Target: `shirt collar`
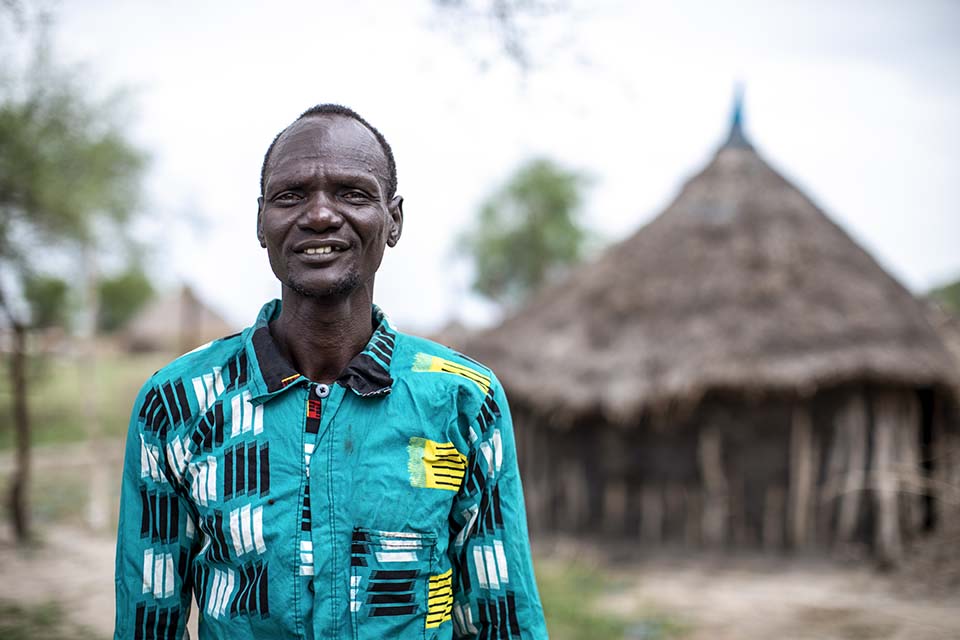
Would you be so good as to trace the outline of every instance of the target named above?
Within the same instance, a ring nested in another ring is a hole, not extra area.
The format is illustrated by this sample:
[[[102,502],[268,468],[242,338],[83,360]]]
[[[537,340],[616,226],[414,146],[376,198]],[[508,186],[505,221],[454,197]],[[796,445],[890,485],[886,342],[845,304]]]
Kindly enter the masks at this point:
[[[255,323],[248,331],[245,347],[250,365],[251,381],[257,392],[256,397],[272,397],[297,382],[306,380],[283,356],[269,329],[269,323],[279,316],[281,308],[281,300],[272,300],[262,307]],[[379,307],[372,305],[372,323],[374,331],[365,348],[351,360],[335,382],[362,397],[382,396],[390,393],[393,382],[390,367],[397,334]]]

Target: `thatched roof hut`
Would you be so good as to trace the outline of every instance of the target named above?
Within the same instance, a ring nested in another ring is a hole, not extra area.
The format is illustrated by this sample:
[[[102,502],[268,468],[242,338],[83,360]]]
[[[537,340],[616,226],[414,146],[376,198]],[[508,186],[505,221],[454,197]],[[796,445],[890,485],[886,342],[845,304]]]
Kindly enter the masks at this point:
[[[236,329],[219,314],[201,301],[189,286],[184,285],[153,300],[134,316],[121,332],[121,340],[128,349],[135,351],[163,351],[183,353],[209,341],[234,333]]]
[[[530,496],[533,505],[549,502],[535,519],[554,529],[570,509],[586,509],[578,524],[583,531],[608,519],[605,503],[611,501],[630,527],[663,530],[668,511],[687,507],[662,497],[669,484],[702,502],[699,539],[731,519],[732,482],[765,483],[776,491],[754,496],[761,503],[784,501],[785,537],[800,545],[807,539],[818,492],[836,470],[855,464],[862,490],[872,480],[864,467],[896,464],[886,453],[886,436],[872,432],[881,421],[880,394],[896,413],[930,417],[952,402],[956,372],[921,303],[796,187],[772,168],[746,140],[737,106],[729,137],[703,170],[686,183],[674,201],[656,219],[562,281],[549,286],[500,326],[470,338],[459,346],[492,366],[505,385],[518,416],[518,430],[551,434],[528,446],[548,449],[571,432],[570,455],[621,460],[578,472],[587,485],[599,483],[602,488],[568,489],[594,498]],[[767,453],[783,452],[783,463],[763,478],[751,478],[748,425],[770,441]],[[690,466],[688,475],[665,480],[642,469],[679,464]],[[854,438],[839,451],[838,422],[868,422],[867,431],[850,425]],[[859,504],[847,507],[860,528],[870,529],[876,515]],[[655,524],[631,523],[629,516],[660,500]],[[919,422],[911,427],[918,459],[931,444]],[[768,537],[771,515],[758,506],[754,538]],[[726,502],[720,514],[705,515],[711,502]],[[532,469],[533,484],[557,482]],[[608,444],[593,451],[589,444],[599,438]],[[644,495],[652,483],[662,498]],[[825,516],[836,529],[837,514]],[[661,453],[645,457],[640,448]]]

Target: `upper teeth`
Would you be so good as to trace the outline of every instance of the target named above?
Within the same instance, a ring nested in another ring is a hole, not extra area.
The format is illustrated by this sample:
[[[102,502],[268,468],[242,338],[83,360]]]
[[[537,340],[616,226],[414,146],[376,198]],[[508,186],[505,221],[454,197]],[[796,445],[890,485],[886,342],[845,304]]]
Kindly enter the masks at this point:
[[[313,247],[305,249],[305,253],[309,255],[316,254],[324,254],[332,252],[334,250],[332,246],[325,246],[321,247]]]

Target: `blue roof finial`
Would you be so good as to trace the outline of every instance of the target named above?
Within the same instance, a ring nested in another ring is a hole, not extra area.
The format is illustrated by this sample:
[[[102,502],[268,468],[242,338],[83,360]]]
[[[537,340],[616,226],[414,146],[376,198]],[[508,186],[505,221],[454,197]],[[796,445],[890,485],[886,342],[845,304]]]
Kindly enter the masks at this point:
[[[749,149],[753,147],[746,138],[743,132],[743,105],[744,89],[742,84],[738,82],[735,86],[734,91],[734,102],[731,120],[731,128],[727,139],[722,148],[744,148]]]

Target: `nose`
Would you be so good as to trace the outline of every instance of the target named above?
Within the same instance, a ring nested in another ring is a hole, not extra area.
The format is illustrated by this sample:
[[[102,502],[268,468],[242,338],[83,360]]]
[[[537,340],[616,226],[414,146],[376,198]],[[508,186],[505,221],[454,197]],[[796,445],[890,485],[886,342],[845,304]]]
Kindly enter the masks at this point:
[[[335,203],[323,193],[318,193],[312,197],[307,207],[304,208],[298,220],[298,224],[301,228],[317,232],[339,228],[343,223],[343,218],[337,209]]]

